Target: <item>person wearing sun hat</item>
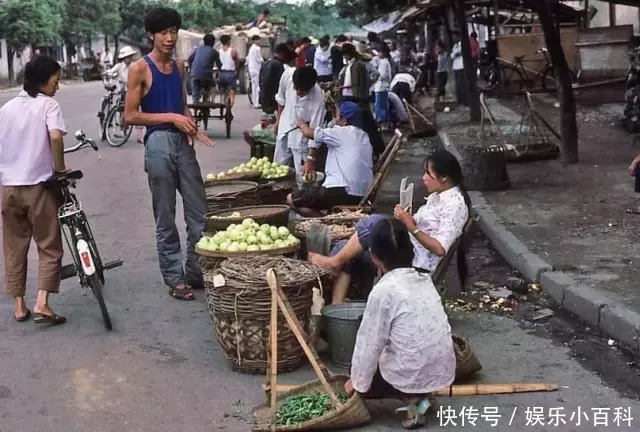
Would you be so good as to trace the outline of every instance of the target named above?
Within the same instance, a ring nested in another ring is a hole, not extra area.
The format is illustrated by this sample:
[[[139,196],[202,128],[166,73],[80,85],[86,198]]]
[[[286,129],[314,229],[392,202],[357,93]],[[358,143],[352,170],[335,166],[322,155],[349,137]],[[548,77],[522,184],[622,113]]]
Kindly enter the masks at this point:
[[[373,180],[373,152],[367,133],[362,129],[363,123],[363,116],[358,103],[347,101],[340,104],[335,113],[335,126],[327,128],[311,128],[304,120],[300,119],[297,124],[303,135],[310,140],[307,159],[305,166],[310,166],[310,171],[315,173],[315,155],[320,145],[326,145],[328,149],[325,168],[325,179],[322,186],[307,186],[287,196],[287,202],[292,209],[303,216],[311,217],[320,215],[322,210],[328,210],[335,205],[355,205],[359,203],[369,188]]]
[[[118,58],[119,62],[104,73],[108,75],[114,75],[120,84],[126,89],[126,85],[127,85],[129,68],[138,52],[130,46],[124,46],[119,51]],[[136,126],[137,140],[142,144],[143,132],[144,128]]]

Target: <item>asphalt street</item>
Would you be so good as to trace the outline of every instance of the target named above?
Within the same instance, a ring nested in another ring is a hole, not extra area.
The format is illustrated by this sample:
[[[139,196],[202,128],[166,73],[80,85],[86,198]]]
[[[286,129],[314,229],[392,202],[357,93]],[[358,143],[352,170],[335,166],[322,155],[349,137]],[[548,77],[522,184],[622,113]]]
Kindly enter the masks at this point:
[[[76,190],[94,230],[104,260],[124,259],[124,265],[107,273],[105,296],[114,324],[114,332],[105,332],[94,296],[83,293],[73,278],[63,282],[60,294],[53,298],[52,307],[70,320],[63,327],[39,328],[31,322],[15,323],[12,317],[12,301],[4,295],[0,301],[0,430],[4,432],[31,432],[208,431],[249,431],[252,407],[267,401],[260,387],[265,377],[235,373],[230,369],[216,340],[202,294],[198,292],[198,302],[180,302],[169,298],[158,268],[150,196],[143,166],[143,146],[132,140],[119,149],[101,146],[102,161],[90,150],[69,155],[67,164],[86,173]],[[439,398],[439,403],[449,415],[431,418],[430,430],[529,431],[640,431],[640,403],[607,386],[597,374],[584,368],[563,345],[523,329],[513,319],[482,313],[470,313],[451,319],[455,332],[468,336],[484,367],[477,381],[485,383],[546,382],[562,386],[558,392],[494,396]],[[210,134],[217,142],[213,149],[196,143],[203,174],[219,171],[246,160],[249,148],[242,139],[242,131],[258,122],[259,112],[250,108],[246,96],[237,97],[231,140],[224,138],[224,123],[215,119],[210,125]],[[103,90],[100,82],[63,86],[57,95],[71,131],[84,129],[89,136],[97,137],[97,111]],[[361,431],[400,430],[398,418],[392,411],[401,403],[390,401],[371,404],[374,422]],[[29,306],[34,305],[37,252],[32,246],[28,288]],[[285,382],[304,382],[314,376],[308,366],[280,378]],[[496,410],[500,416],[494,426],[488,415]],[[0,105],[14,94],[1,93]],[[182,221],[182,209],[177,209],[178,220]],[[630,423],[623,420],[630,409]]]

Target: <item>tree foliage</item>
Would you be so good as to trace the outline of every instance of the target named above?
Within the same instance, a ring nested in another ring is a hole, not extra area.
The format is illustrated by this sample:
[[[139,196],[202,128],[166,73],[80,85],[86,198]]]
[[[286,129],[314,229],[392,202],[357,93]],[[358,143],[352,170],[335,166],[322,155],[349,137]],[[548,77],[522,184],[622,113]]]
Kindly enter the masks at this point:
[[[408,6],[412,2],[409,0],[336,0],[336,7],[340,16],[354,21],[357,25],[363,25],[391,12]]]
[[[34,0],[9,0],[0,4],[0,37],[6,40],[11,49],[15,51],[30,45],[54,45],[58,40],[62,25],[62,17],[60,11],[53,2]]]

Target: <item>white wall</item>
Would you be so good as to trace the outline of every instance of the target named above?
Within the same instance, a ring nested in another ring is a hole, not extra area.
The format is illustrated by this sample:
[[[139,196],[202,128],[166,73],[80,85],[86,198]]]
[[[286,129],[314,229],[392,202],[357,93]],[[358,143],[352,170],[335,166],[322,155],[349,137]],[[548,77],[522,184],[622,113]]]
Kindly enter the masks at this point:
[[[616,19],[616,25],[634,25],[634,34],[640,34],[640,20],[637,7],[622,5],[615,5]],[[596,8],[597,13],[591,21],[590,23],[590,27],[607,27],[610,25],[609,4],[608,2],[597,0],[589,0],[589,6]],[[569,1],[565,4],[578,8],[584,8],[584,1]]]
[[[8,70],[7,47],[6,42],[3,38],[0,42],[0,80],[8,80]],[[26,48],[19,56],[14,53],[13,60],[13,65],[14,73],[17,74],[19,73],[30,58],[31,52],[30,48]]]

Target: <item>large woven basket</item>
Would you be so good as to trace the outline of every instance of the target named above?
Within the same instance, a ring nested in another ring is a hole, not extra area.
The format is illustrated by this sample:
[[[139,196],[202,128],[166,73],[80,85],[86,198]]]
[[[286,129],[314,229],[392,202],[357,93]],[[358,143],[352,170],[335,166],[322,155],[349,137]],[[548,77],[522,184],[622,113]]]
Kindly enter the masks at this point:
[[[285,205],[261,205],[257,206],[249,206],[233,208],[232,209],[213,212],[206,214],[206,232],[225,230],[230,224],[239,224],[246,218],[251,218],[258,224],[266,224],[278,226],[288,226],[290,207]],[[240,213],[241,217],[229,217],[234,212]]]
[[[356,392],[341,408],[333,410],[320,417],[299,424],[276,426],[274,431],[330,430],[331,429],[348,428],[363,425],[371,421],[371,417],[363,398]],[[277,407],[278,409],[287,398],[304,394],[312,394],[318,392],[326,392],[319,380],[315,380],[277,396]],[[268,403],[255,408],[253,412],[255,422],[252,428],[252,432],[269,432],[273,430],[270,424],[270,407]],[[334,375],[327,380],[336,393],[344,390],[344,384],[350,377],[340,375]]]
[[[215,252],[202,249],[196,246],[195,251],[199,256],[200,265],[203,271],[207,270],[214,271],[221,263],[230,258],[246,258],[270,256],[283,256],[292,258],[296,257],[300,248],[300,244],[297,245],[278,249],[273,249],[265,251],[247,252]]]
[[[467,339],[463,337],[455,335],[452,335],[454,345],[454,349],[456,357],[456,370],[455,377],[456,381],[467,379],[483,368],[476,356],[473,352]]]
[[[261,202],[266,205],[273,204],[285,204],[287,195],[293,192],[295,180],[295,173],[292,172],[285,176],[277,179],[261,179],[259,193]]]
[[[234,370],[246,373],[266,373],[269,352],[271,292],[266,280],[266,272],[270,267],[275,269],[282,288],[306,333],[308,325],[312,300],[312,289],[317,283],[318,278],[324,276],[323,272],[303,261],[273,256],[257,256],[249,258],[231,258],[221,263],[216,271],[204,270],[207,304],[213,319],[214,330],[223,349],[225,355]],[[278,317],[278,372],[286,372],[294,370],[301,365],[305,355],[300,345],[280,311]],[[216,287],[213,282],[216,275],[221,275],[225,281],[224,285]]]
[[[229,209],[234,207],[238,207],[261,204],[260,198],[258,192],[258,183],[248,181],[232,180],[228,181],[215,182],[216,184],[206,187],[207,212]]]

